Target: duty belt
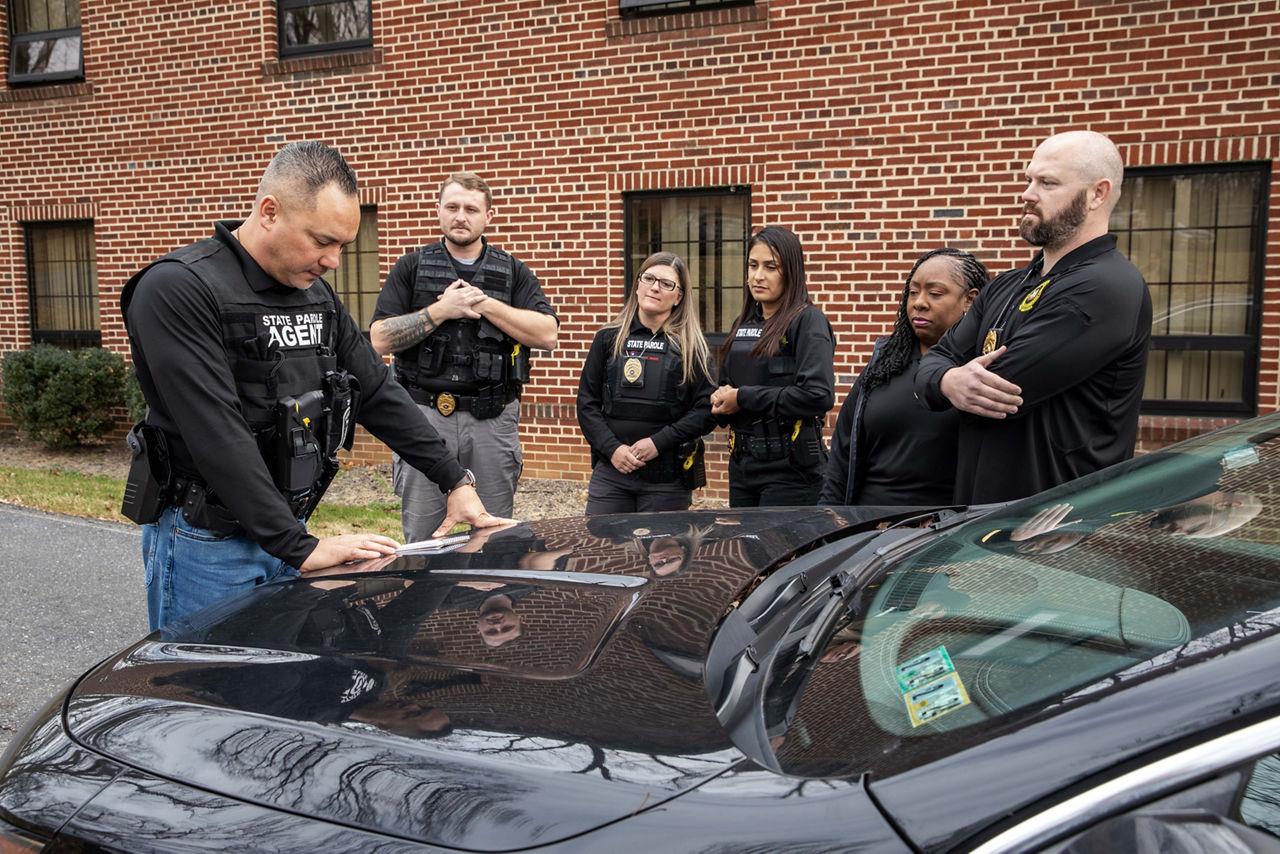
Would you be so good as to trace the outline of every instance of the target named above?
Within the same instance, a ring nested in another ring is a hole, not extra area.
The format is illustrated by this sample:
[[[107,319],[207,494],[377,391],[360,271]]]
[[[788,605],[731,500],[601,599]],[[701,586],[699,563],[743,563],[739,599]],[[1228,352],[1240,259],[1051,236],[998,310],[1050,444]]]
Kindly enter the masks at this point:
[[[808,417],[797,419],[781,419],[777,421],[759,420],[752,423],[748,429],[731,428],[729,438],[730,457],[737,459],[748,455],[762,459],[780,459],[789,455],[793,444],[800,439],[804,431],[815,430],[821,435],[821,423],[819,419]]]
[[[409,388],[410,394],[416,403],[434,408],[445,416],[450,416],[456,411],[471,411],[496,404],[499,409],[519,398],[518,388],[490,394],[467,395],[444,391],[438,392],[431,392],[417,388]]]

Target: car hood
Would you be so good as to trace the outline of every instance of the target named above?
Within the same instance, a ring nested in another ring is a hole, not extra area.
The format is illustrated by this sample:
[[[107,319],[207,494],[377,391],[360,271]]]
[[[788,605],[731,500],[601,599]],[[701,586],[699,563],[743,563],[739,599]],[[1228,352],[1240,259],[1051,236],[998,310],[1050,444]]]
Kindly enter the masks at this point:
[[[353,569],[264,587],[214,606],[163,630],[93,670],[67,700],[67,728],[79,744],[144,772],[242,800],[363,829],[469,850],[502,851],[555,842],[654,807],[742,763],[707,699],[701,665],[710,638],[725,610],[761,572],[850,527],[850,518],[823,508],[723,514],[657,514],[549,521],[515,527],[446,553],[406,555],[372,573]],[[675,572],[657,576],[650,568],[650,553],[680,551],[685,555]]]

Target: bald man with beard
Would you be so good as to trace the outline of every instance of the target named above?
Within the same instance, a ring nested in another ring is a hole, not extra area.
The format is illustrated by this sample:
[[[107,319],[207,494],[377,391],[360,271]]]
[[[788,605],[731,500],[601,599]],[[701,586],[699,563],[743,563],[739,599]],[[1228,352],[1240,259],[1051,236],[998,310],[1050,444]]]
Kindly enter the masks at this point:
[[[1037,148],[1027,168],[1019,231],[1025,241],[1040,248],[1029,265],[1000,275],[982,290],[968,311],[922,359],[915,380],[915,395],[931,410],[954,407],[962,412],[955,500],[970,505],[1022,498],[1133,456],[1153,312],[1148,289],[1139,271],[1116,248],[1116,237],[1108,233],[1110,215],[1119,199],[1123,175],[1122,157],[1111,139],[1089,130],[1053,135]]]

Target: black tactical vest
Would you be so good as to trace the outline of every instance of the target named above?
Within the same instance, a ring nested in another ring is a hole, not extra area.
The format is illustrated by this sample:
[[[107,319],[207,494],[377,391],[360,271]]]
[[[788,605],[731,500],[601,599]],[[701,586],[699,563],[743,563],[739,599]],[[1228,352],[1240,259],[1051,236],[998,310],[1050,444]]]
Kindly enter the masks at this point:
[[[797,365],[794,343],[784,335],[777,355],[765,358],[753,356],[750,352],[760,339],[763,327],[763,322],[747,321],[738,328],[724,364],[724,373],[728,384],[738,388],[751,385],[784,386],[793,384]]]
[[[129,279],[122,293],[122,314],[127,315],[130,300],[141,277],[157,263],[182,263],[211,289],[219,304],[222,341],[244,415],[266,461],[283,493],[303,489],[284,486],[279,464],[284,451],[276,440],[282,412],[277,405],[286,398],[315,400],[321,412],[333,411],[333,379],[346,375],[338,370],[335,349],[337,299],[323,283],[304,290],[280,287],[259,295],[247,282],[236,253],[212,237],[189,245],[162,257]],[[342,423],[329,424],[322,416],[309,426],[322,447],[317,449],[317,462],[336,453],[337,446],[345,441],[352,412],[344,408]]]
[[[629,333],[622,354],[610,357],[606,364],[604,393],[602,407],[606,416],[627,420],[660,423],[669,423],[684,414],[685,409],[681,404],[678,391],[682,375],[682,359],[680,353],[664,338],[655,339],[646,330]]]
[[[529,349],[511,338],[486,319],[463,319],[447,320],[420,343],[394,354],[397,378],[408,388],[418,387],[431,391],[475,392],[499,389],[512,392],[529,379]],[[450,284],[461,277],[451,257],[440,241],[421,248],[418,252],[418,267],[410,308],[416,311],[434,303]],[[513,297],[514,279],[514,260],[509,254],[486,243],[471,284],[483,290],[487,296],[510,305]]]

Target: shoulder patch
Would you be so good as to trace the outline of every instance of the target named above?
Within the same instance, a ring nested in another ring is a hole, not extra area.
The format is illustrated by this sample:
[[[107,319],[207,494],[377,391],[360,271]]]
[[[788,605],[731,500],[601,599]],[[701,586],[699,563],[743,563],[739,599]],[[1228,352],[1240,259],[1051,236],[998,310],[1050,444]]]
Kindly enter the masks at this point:
[[[1019,312],[1027,312],[1031,310],[1051,280],[1047,277],[1023,299],[1018,308]]]

